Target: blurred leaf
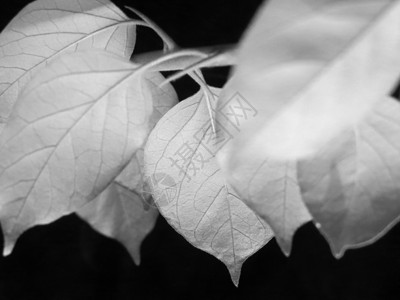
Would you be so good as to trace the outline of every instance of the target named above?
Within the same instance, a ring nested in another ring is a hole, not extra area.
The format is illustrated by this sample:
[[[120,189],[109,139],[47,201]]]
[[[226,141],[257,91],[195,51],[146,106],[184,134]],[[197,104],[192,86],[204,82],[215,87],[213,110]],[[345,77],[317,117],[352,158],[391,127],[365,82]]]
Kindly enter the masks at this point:
[[[202,91],[175,106],[160,120],[148,138],[145,149],[145,171],[155,202],[161,213],[174,228],[196,247],[213,255],[226,264],[235,285],[238,284],[242,264],[249,257],[269,241],[273,235],[267,224],[258,218],[256,214],[241,201],[231,187],[227,185],[215,160],[215,153],[224,144],[225,140],[216,140],[212,130],[206,103]],[[219,89],[212,88],[213,93],[218,95]],[[226,132],[226,138],[230,138],[229,132]]]
[[[265,154],[271,159],[294,160],[312,155],[342,131],[351,126],[365,116],[377,101],[390,92],[399,78],[400,70],[400,1],[382,0],[270,0],[263,6],[241,41],[238,51],[238,63],[230,81],[223,89],[219,103],[217,119],[224,127],[235,127],[235,137],[219,156],[222,167],[230,174],[240,173],[248,158],[259,156],[261,161]],[[238,106],[234,107],[231,100],[238,95],[246,100],[253,110],[244,111]]]
[[[107,52],[91,50],[62,56],[39,72],[23,91],[0,138],[0,217],[6,241],[5,253],[10,252],[15,241],[22,232],[37,224],[46,224],[66,214],[73,212],[84,204],[93,199],[118,175],[137,149],[143,145],[149,131],[148,124],[152,109],[151,99],[146,99],[142,90],[142,72],[125,60]]]
[[[347,248],[363,246],[371,243],[384,234],[399,220],[400,210],[400,104],[393,99],[387,97],[374,108],[363,122],[342,134],[312,157],[299,163],[299,181],[305,203],[319,226],[321,231],[327,238],[334,254],[339,258]]]

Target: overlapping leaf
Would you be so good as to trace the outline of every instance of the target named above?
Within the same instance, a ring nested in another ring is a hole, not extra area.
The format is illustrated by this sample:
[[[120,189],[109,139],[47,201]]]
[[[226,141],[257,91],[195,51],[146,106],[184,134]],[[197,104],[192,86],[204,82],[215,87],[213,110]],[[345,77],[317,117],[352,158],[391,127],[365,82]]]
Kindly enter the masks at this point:
[[[141,196],[123,186],[113,182],[103,193],[94,200],[85,205],[79,212],[79,216],[85,220],[95,229],[99,232],[107,236],[114,238],[120,242],[126,247],[136,264],[140,264],[140,246],[143,240],[151,231],[154,227],[158,214],[158,210],[154,208],[147,209],[144,205]]]
[[[0,216],[8,250],[19,235],[28,228],[37,224],[45,224],[74,211],[97,196],[121,171],[136,150],[142,146],[148,134],[148,123],[152,110],[152,101],[145,97],[142,90],[141,72],[130,63],[107,52],[91,50],[62,56],[44,69],[34,78],[24,90],[16,104],[10,119],[0,139]]]
[[[221,125],[234,124],[237,128],[237,134],[230,145],[226,146],[224,154],[220,156],[222,167],[227,169],[227,173],[240,172],[248,157],[267,154],[271,158],[285,160],[305,157],[314,153],[336,135],[362,118],[382,96],[388,94],[398,80],[400,71],[400,1],[352,0],[348,1],[334,0],[273,0],[266,2],[241,42],[238,52],[238,63],[230,81],[224,89],[219,102],[220,114],[216,116]],[[232,105],[232,100],[238,95],[248,102],[249,113],[243,112],[241,107]]]
[[[283,162],[271,160],[265,158],[260,165],[258,159],[254,160],[248,156],[248,161],[241,171],[236,177],[232,177],[230,182],[235,189],[246,204],[250,207],[270,225],[280,246],[285,254],[289,256],[291,249],[292,237],[297,229],[305,223],[312,219],[302,200],[297,179],[296,165],[292,162]]]
[[[142,197],[149,196],[143,193],[144,189],[144,175],[143,170],[144,166],[143,155],[143,150],[139,148],[136,152],[130,162],[109,187],[108,187],[96,198],[85,205],[82,209],[78,210],[78,215],[88,222],[95,229],[105,235],[116,239],[122,243],[126,247],[136,263],[140,264],[140,246],[142,241],[153,228],[155,224],[158,214],[158,210],[143,202],[150,199],[142,199]],[[162,116],[173,106],[179,101],[175,91],[171,85],[165,85],[161,88],[157,87],[165,80],[163,76],[157,72],[148,74],[146,74],[143,81],[144,86],[143,91],[146,99],[152,99],[154,109],[150,121],[150,127],[152,128]]]
[[[376,106],[364,121],[342,134],[314,156],[299,163],[299,180],[304,200],[311,213],[330,243],[333,253],[339,258],[347,248],[364,245],[372,242],[381,236],[399,220],[400,210],[400,104],[393,99],[387,98]]]
[[[226,143],[224,139],[216,140],[212,130],[206,103],[203,94],[199,92],[190,98],[178,104],[165,115],[158,123],[150,135],[145,148],[145,172],[156,204],[167,221],[193,245],[215,256],[227,265],[234,283],[238,284],[241,267],[244,261],[272,238],[272,233],[268,225],[264,222],[240,200],[235,192],[225,181],[221,171],[217,165],[214,154]],[[225,132],[225,138],[229,140],[230,132]],[[218,94],[217,88],[212,91]]]
[[[60,54],[76,51],[77,49],[98,48],[104,49],[120,56],[129,58],[132,53],[135,40],[135,26],[128,19],[121,10],[108,0],[38,0],[33,2],[20,11],[1,33],[0,40],[0,122],[4,123],[8,117],[21,89],[32,77],[34,73]]]

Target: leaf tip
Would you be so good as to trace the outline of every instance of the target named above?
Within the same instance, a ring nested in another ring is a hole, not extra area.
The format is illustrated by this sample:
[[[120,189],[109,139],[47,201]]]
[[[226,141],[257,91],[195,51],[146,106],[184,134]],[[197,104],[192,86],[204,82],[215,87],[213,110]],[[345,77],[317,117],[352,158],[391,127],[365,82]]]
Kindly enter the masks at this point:
[[[336,259],[341,259],[343,256],[344,255],[344,251],[339,251],[341,252],[337,252],[333,254]]]
[[[277,242],[282,251],[286,257],[289,257],[291,253],[292,248],[292,244],[291,240],[289,240],[277,238]]]
[[[334,244],[332,242],[331,247],[331,251],[336,260],[342,258],[344,254],[347,249],[346,247],[342,245]]]
[[[336,239],[329,235],[329,233],[325,231],[323,227],[320,223],[316,223],[316,226],[318,229],[323,235],[328,242],[332,255],[336,258],[334,259],[338,259],[342,258],[344,254],[349,247],[349,246],[344,240],[340,239]]]
[[[3,256],[7,256],[11,254],[15,246],[16,241],[8,236],[6,235],[4,235],[4,241]]]
[[[239,284],[240,277],[241,273],[241,264],[239,265],[237,265],[229,267],[228,268],[229,274],[230,272],[231,279],[234,285],[238,288]]]
[[[131,253],[132,258],[136,266],[140,266],[141,262],[141,257],[139,252],[134,252],[136,253]]]
[[[240,278],[239,277],[235,278],[231,275],[231,277],[232,281],[236,288],[240,287],[239,286],[239,280]]]

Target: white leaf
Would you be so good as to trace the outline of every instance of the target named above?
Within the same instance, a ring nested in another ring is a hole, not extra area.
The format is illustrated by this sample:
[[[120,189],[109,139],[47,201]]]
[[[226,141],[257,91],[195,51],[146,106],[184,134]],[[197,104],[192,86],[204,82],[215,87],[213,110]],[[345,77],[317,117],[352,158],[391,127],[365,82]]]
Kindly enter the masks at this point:
[[[144,99],[151,99],[153,106],[153,112],[149,120],[149,126],[150,130],[153,129],[156,124],[165,113],[178,103],[178,97],[172,85],[168,84],[161,86],[165,79],[159,72],[150,72],[145,74],[142,80],[142,90]],[[116,179],[117,183],[131,190],[134,190],[139,193],[146,192],[144,186],[144,167],[143,148],[139,148],[129,163]]]
[[[364,246],[373,242],[384,234],[399,220],[400,208],[400,104],[393,99],[388,98],[377,104],[364,121],[345,132],[312,157],[299,163],[299,181],[305,203],[313,216],[323,234],[327,237],[333,253],[339,258],[349,248]]]
[[[105,235],[116,239],[122,243],[127,249],[136,263],[140,264],[140,247],[143,240],[154,227],[158,214],[158,210],[143,202],[150,199],[141,199],[144,195],[144,175],[143,170],[144,166],[143,149],[138,149],[129,163],[109,187],[93,200],[88,203],[77,212],[79,216],[85,220],[96,230]],[[161,88],[158,87],[165,79],[159,72],[153,72],[145,75],[143,79],[143,91],[146,99],[151,99],[153,103],[153,113],[149,122],[152,129],[159,119],[172,107],[179,101],[175,91],[171,85],[165,85]]]
[[[262,8],[239,45],[237,66],[230,81],[222,91],[217,119],[223,126],[233,123],[237,128],[237,133],[231,144],[224,148],[224,153],[219,157],[223,167],[232,172],[232,163],[240,168],[249,156],[268,155],[271,159],[294,160],[312,155],[338,134],[364,117],[381,97],[389,93],[399,78],[400,70],[400,1],[382,0],[273,0],[268,2]],[[238,94],[252,106],[255,113],[244,113],[240,107],[231,107],[230,100]]]
[[[147,209],[140,195],[136,194],[125,187],[114,182],[94,200],[88,203],[80,209],[78,213],[80,217],[87,221],[92,227],[102,234],[115,239],[122,243],[127,249],[137,265],[140,265],[140,246],[143,240],[151,231],[154,227],[158,214],[158,210],[154,208]]]
[[[139,71],[130,63],[110,53],[93,51],[64,55],[45,68],[41,70],[23,91],[6,126],[0,139],[0,217],[8,246],[26,229],[37,224],[45,224],[74,211],[95,197],[118,175],[137,149],[143,145],[148,133],[148,123],[152,110],[151,100],[144,98],[141,79],[143,72]]]
[[[148,138],[145,149],[145,172],[155,201],[161,213],[173,227],[189,241],[192,245],[213,255],[226,264],[231,275],[233,282],[237,285],[239,280],[241,267],[244,261],[269,241],[273,235],[267,224],[258,218],[256,214],[245,205],[229,185],[225,181],[215,159],[215,152],[224,144],[225,140],[216,140],[212,130],[206,103],[201,91],[190,98],[181,102],[168,112],[158,123]],[[212,89],[217,96],[220,89]],[[226,138],[229,138],[229,132],[226,132]]]
[[[123,57],[129,58],[132,53],[136,37],[135,27],[118,7],[108,0],[38,0],[31,3],[18,13],[2,32],[0,36],[0,123],[6,122],[20,91],[32,77],[34,73],[61,54],[89,48],[101,48]]]
[[[249,156],[247,162],[239,172],[230,176],[230,183],[238,193],[243,201],[268,223],[274,232],[277,241],[283,251],[286,255],[290,254],[293,235],[300,226],[312,219],[302,200],[298,183],[295,163],[270,160],[266,157],[262,162]]]

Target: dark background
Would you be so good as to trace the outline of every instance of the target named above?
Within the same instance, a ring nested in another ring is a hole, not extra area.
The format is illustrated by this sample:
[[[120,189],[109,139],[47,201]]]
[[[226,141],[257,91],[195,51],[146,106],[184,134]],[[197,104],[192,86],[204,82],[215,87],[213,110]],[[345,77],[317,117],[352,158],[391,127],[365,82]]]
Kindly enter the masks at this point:
[[[235,288],[224,265],[213,257],[191,246],[160,217],[153,232],[145,240],[142,247],[142,264],[136,267],[127,252],[117,241],[103,237],[73,214],[46,226],[39,226],[27,231],[18,241],[13,253],[5,258],[0,256],[0,300],[29,299],[119,299],[328,299],[400,299],[400,226],[396,226],[374,244],[360,249],[347,251],[342,259],[336,260],[331,254],[327,243],[311,223],[305,225],[295,234],[292,254],[289,259],[283,255],[274,240],[250,258],[244,264],[239,288]],[[189,47],[236,43],[261,1],[257,0],[236,1],[142,0],[115,1],[120,5],[129,5],[141,11],[160,25],[180,46]],[[8,22],[28,1],[15,1],[2,3],[0,28],[4,27]],[[160,44],[144,30],[140,30],[138,49],[143,52],[149,47],[156,47]],[[227,68],[207,72],[207,80],[216,85],[221,85],[226,78]],[[182,96],[190,93],[196,86],[188,78],[175,84]]]

